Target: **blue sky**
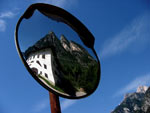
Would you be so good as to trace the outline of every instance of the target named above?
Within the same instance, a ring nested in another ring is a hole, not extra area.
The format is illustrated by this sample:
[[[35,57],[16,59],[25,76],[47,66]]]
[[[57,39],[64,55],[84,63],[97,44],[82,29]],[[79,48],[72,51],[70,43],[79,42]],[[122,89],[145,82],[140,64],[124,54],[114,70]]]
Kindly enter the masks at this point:
[[[33,3],[39,2],[43,2],[53,4],[61,7],[65,9],[71,13],[84,23],[92,33],[95,37],[95,49],[100,59],[101,63],[101,70],[102,70],[100,83],[96,91],[89,97],[78,100],[71,100],[60,98],[62,110],[62,112],[69,113],[108,113],[116,107],[122,100],[124,95],[127,93],[136,91],[136,88],[140,85],[146,85],[150,86],[150,20],[150,0],[117,0],[113,1],[109,0],[95,0],[91,1],[83,0],[68,0],[26,0],[22,1],[16,0],[2,0],[0,6],[0,39],[1,37],[0,46],[1,53],[0,64],[1,69],[0,90],[0,113],[50,113],[49,96],[47,91],[36,82],[29,74],[22,63],[17,53],[14,41],[14,34],[15,26],[19,18],[28,6]]]
[[[61,22],[54,21],[51,19],[45,16],[38,11],[35,11],[31,18],[27,19],[23,19],[23,20],[20,25],[19,30],[18,37],[22,37],[18,39],[20,40],[19,41],[20,45],[24,45],[20,47],[23,52],[31,46],[33,45],[39,40],[43,37],[50,32],[54,32],[59,40],[62,34],[69,40],[76,41],[74,42],[82,43],[83,46],[83,44],[75,31],[74,31],[67,25]],[[23,51],[22,49],[23,46]],[[29,38],[26,38],[27,37]]]

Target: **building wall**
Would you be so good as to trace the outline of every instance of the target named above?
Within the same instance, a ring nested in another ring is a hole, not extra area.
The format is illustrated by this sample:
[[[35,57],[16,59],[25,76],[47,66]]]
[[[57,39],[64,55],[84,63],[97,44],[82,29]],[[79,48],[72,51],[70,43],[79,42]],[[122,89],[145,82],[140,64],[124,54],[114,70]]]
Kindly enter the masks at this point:
[[[39,75],[39,74],[44,77],[44,78],[48,80],[55,85],[55,81],[52,68],[52,54],[51,49],[43,49],[45,50],[41,50],[33,53],[29,55],[28,60],[27,58],[27,62],[30,68],[33,69],[31,68],[36,68],[37,70],[37,75]]]

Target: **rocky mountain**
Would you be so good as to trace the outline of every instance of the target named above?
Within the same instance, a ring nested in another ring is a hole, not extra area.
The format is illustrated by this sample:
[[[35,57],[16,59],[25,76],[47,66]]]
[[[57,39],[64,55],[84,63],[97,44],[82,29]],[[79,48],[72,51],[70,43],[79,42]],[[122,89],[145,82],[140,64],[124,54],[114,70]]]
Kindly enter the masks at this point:
[[[148,87],[146,86],[140,86],[138,87],[136,92],[139,93],[145,93],[147,91]]]
[[[39,50],[47,48],[51,48],[53,52],[54,55],[56,55],[55,57],[59,58],[63,58],[63,59],[65,58],[66,60],[69,59],[75,62],[76,62],[76,61],[81,63],[85,63],[85,59],[87,64],[87,61],[95,61],[91,55],[80,45],[73,41],[68,41],[66,37],[63,35],[61,35],[60,39],[60,41],[57,37],[54,32],[51,32],[49,33],[48,34],[38,41],[32,46],[27,49],[24,54],[26,59],[27,59],[30,53],[35,52]]]
[[[60,39],[56,36],[54,32],[51,32],[49,33],[39,40],[32,46],[27,49],[24,53],[25,58],[28,59],[28,57],[31,53],[38,52],[38,51],[43,49],[50,48],[52,51],[54,59],[55,64],[57,64],[57,70],[59,70],[61,74],[58,74],[56,78],[60,80],[59,82],[59,86],[63,88],[66,88],[66,92],[67,91],[67,87],[72,86],[72,88],[68,88],[73,90],[74,89],[77,91],[81,89],[85,91],[86,92],[90,92],[95,86],[97,81],[97,77],[98,65],[96,60],[92,57],[88,51],[79,44],[73,41],[69,40],[63,35],[61,35]]]
[[[32,46],[27,49],[24,54],[25,54],[25,56],[27,59],[29,55],[34,52],[47,48],[51,48],[53,52],[54,51],[57,51],[55,52],[59,51],[59,53],[57,54],[65,53],[65,50],[62,46],[59,40],[55,34],[54,32],[50,32],[50,33],[46,35],[38,41]]]
[[[144,112],[145,113],[150,113],[150,87],[149,87],[145,94],[143,101],[142,109]]]
[[[142,86],[138,87],[137,91],[133,93],[129,93],[125,95],[124,99],[119,106],[116,107],[114,111],[110,112],[113,113],[150,113],[150,86],[149,88],[145,86]]]

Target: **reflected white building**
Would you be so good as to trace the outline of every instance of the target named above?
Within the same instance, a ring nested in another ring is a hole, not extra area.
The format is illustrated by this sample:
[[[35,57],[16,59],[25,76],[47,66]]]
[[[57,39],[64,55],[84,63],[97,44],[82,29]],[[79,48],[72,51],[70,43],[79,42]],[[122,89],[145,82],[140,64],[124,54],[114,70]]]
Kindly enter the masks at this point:
[[[29,66],[32,70],[36,71],[36,75],[40,75],[41,76],[45,78],[43,79],[49,80],[50,83],[54,85],[55,85],[55,81],[52,68],[52,56],[53,58],[52,54],[51,49],[45,49],[43,50],[42,48],[42,50],[32,53],[28,56],[27,62]]]

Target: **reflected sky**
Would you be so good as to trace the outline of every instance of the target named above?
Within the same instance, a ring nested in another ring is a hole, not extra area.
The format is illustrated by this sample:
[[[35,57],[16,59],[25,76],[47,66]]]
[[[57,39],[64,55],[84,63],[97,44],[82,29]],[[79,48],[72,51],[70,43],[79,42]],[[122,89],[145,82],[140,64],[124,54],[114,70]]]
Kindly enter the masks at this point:
[[[18,37],[19,44],[21,45],[20,47],[21,51],[25,52],[29,47],[34,45],[36,42],[42,38],[47,34],[52,31],[56,34],[57,38],[60,39],[60,37],[62,34],[69,40],[76,42],[81,45],[95,58],[95,56],[92,51],[92,50],[86,47],[82,42],[79,37],[77,33],[67,25],[61,22],[58,22],[51,19],[47,17],[38,11],[36,9],[34,13],[31,17],[32,18],[26,19],[24,18],[21,23],[19,28]]]

